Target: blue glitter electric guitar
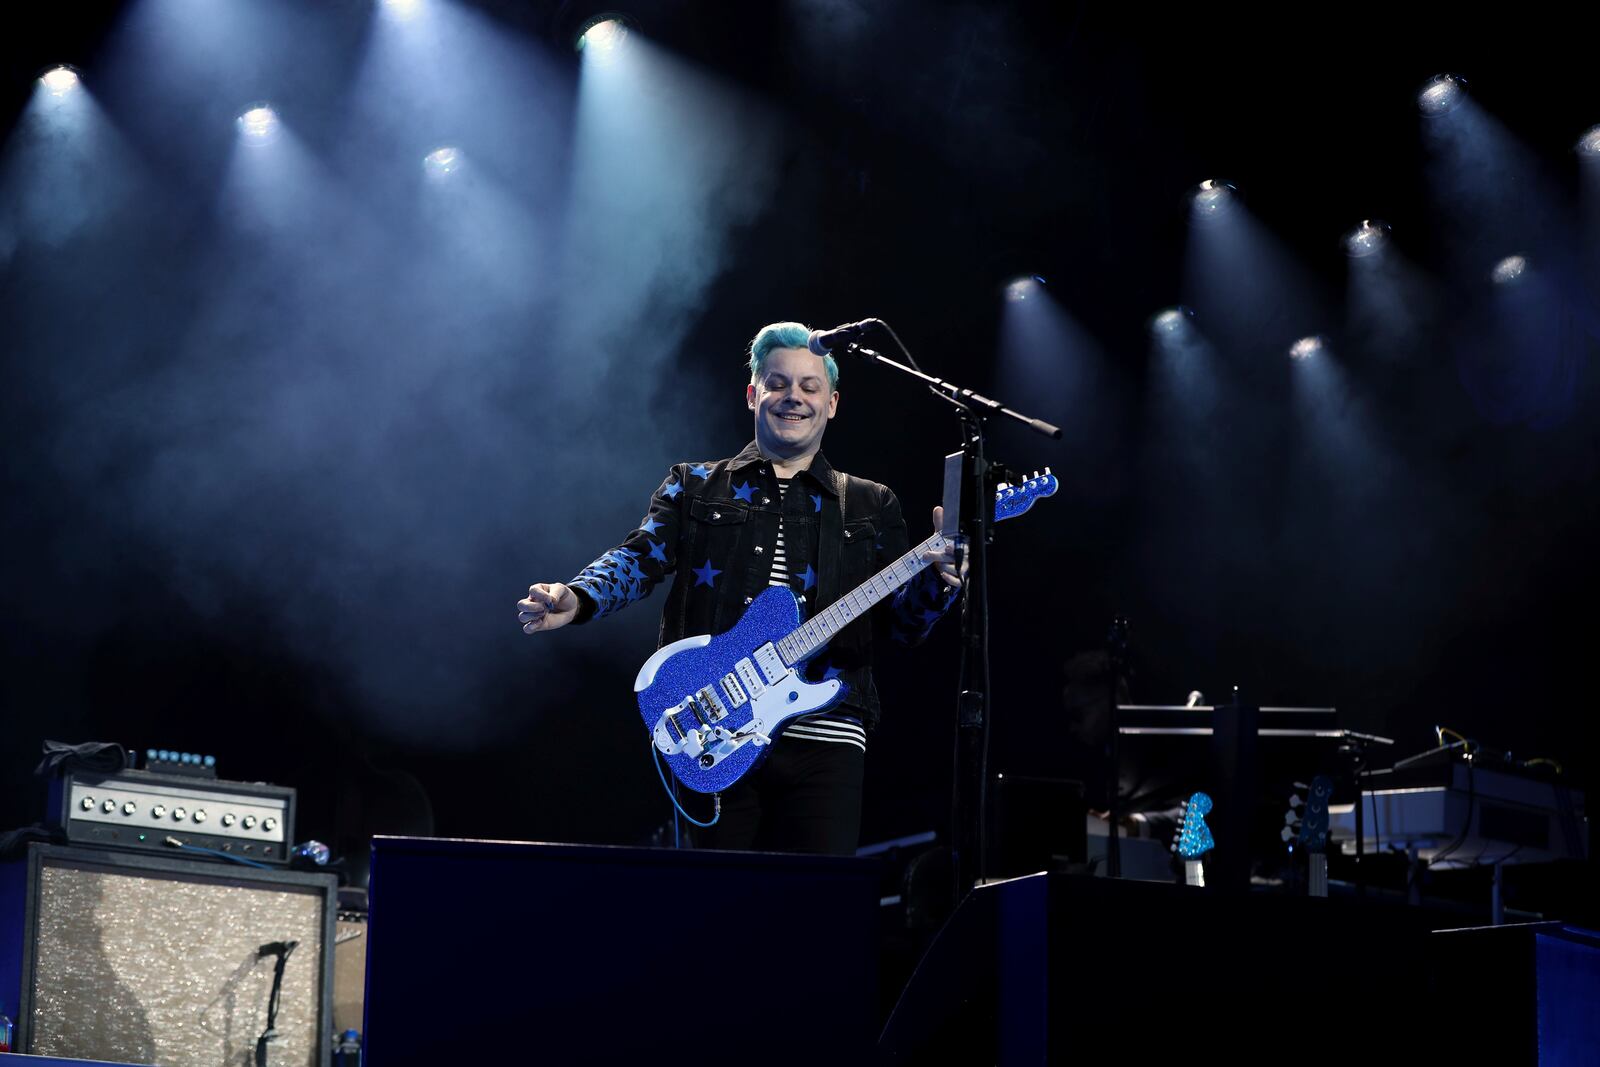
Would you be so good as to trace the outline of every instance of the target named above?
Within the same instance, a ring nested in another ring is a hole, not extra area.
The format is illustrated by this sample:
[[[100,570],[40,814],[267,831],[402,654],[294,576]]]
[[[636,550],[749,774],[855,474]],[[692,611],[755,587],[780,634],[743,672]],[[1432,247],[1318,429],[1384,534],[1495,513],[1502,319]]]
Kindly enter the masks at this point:
[[[951,542],[938,532],[804,623],[798,597],[787,588],[772,586],[756,596],[734,628],[721,635],[683,638],[656,651],[639,670],[634,686],[639,707],[655,746],[681,784],[699,793],[721,793],[760,763],[790,720],[828,708],[845,696],[845,685],[837,679],[809,683],[802,674],[805,663],[823,649],[834,636],[929,565],[922,554],[943,551]],[[995,522],[1021,516],[1039,499],[1055,494],[1060,484],[1047,470],[1019,486],[1002,486],[995,498]]]
[[[1196,792],[1182,805],[1182,821],[1171,848],[1185,863],[1185,885],[1204,887],[1203,856],[1214,848],[1214,840],[1204,817],[1213,810],[1213,802],[1209,795],[1203,792]]]

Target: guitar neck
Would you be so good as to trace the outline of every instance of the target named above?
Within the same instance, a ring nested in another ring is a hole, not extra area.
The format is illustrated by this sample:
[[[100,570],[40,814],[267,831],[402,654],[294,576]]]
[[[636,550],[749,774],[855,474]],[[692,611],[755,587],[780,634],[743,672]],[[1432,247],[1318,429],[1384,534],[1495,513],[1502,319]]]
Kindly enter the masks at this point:
[[[844,628],[867,613],[878,603],[906,584],[930,563],[921,556],[930,551],[940,551],[950,543],[942,534],[935,534],[915,547],[777,642],[777,650],[784,661],[790,665],[803,661],[822,649]]]
[[[1323,853],[1317,852],[1309,854],[1308,879],[1308,895],[1315,897],[1328,897],[1328,877],[1327,856]]]

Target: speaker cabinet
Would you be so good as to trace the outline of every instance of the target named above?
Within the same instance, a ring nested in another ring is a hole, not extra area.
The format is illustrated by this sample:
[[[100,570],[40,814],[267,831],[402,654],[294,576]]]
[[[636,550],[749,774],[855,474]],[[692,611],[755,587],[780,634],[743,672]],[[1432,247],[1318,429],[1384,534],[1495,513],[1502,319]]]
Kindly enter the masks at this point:
[[[19,1050],[37,1055],[183,1067],[251,1067],[258,1038],[266,1030],[276,957],[259,953],[269,943],[297,941],[285,968],[269,1062],[275,1067],[327,1067],[330,1061],[332,965],[337,895],[336,877],[47,845],[32,845],[25,860],[0,867],[0,998],[17,1006]]]

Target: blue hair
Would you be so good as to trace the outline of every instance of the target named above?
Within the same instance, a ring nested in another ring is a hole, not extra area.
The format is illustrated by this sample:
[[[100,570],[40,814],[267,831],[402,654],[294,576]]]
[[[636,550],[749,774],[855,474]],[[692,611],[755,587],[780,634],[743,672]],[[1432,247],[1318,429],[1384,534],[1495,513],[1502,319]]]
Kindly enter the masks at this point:
[[[750,344],[750,355],[748,363],[751,371],[751,384],[759,383],[764,374],[767,357],[775,347],[807,349],[810,331],[804,324],[793,322],[781,322],[767,325],[759,331]],[[837,392],[839,373],[837,363],[832,355],[823,355],[823,360],[829,380],[830,392]]]

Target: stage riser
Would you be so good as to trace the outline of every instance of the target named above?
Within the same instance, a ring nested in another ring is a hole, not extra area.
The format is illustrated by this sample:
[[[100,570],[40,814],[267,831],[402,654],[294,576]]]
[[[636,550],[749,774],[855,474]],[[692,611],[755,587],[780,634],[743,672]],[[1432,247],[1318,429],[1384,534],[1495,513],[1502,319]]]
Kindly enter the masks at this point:
[[[367,954],[366,1049],[370,1062],[388,1067],[463,1062],[714,1064],[867,1063],[876,1034],[876,950],[880,869],[875,861],[847,858],[390,838],[374,840]]]
[[[1264,894],[1231,894],[1178,886],[1039,874],[978,889],[962,904],[915,973],[882,1038],[883,1063],[934,1065],[955,1060],[1012,1064],[1065,1063],[1088,1048],[1101,1048],[1113,1062],[1150,1062],[1203,1049],[1226,1050],[1240,1062],[1357,1063],[1415,1055],[1427,1063],[1451,1051],[1435,1020],[1453,1018],[1467,1027],[1459,1039],[1476,1062],[1568,1064],[1574,1051],[1600,1047],[1600,1025],[1591,1009],[1600,999],[1600,936],[1554,923],[1441,932],[1427,930],[1415,909]]]

